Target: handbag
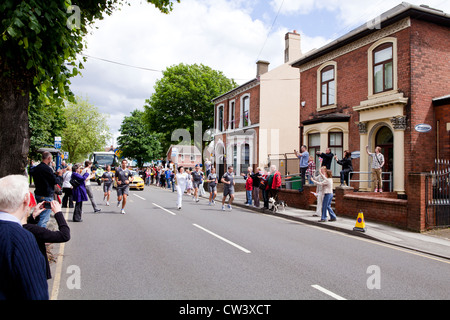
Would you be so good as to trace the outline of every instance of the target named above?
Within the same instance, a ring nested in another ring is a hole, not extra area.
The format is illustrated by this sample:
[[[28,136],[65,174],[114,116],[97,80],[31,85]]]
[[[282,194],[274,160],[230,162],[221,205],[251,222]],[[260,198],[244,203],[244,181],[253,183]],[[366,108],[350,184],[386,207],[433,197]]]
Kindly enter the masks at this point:
[[[72,178],[69,182],[74,188],[78,187],[82,184],[77,180]]]

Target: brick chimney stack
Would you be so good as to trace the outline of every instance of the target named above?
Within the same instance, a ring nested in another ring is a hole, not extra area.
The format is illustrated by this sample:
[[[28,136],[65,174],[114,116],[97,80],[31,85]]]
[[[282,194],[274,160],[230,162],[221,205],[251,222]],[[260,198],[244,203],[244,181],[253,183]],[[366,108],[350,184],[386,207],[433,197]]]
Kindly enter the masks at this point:
[[[258,77],[263,74],[268,72],[269,70],[269,64],[271,64],[267,61],[260,60],[256,62],[257,66],[257,77]]]

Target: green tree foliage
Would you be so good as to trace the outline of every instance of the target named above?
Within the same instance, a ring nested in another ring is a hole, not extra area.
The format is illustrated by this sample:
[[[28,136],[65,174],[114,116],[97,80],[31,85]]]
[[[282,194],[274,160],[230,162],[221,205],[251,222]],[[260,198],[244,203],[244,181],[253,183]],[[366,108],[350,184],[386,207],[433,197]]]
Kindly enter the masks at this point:
[[[202,127],[204,131],[213,127],[214,115],[214,106],[212,99],[231,90],[237,86],[234,80],[226,78],[221,71],[216,71],[209,67],[202,64],[186,65],[182,63],[181,64],[169,67],[163,72],[163,76],[155,85],[155,92],[150,98],[146,100],[145,111],[145,119],[152,129],[163,134],[163,139],[162,144],[165,151],[172,144],[171,139],[174,130],[181,129],[185,129],[189,131],[193,140],[194,135],[194,121],[202,121]]]
[[[54,145],[54,137],[61,136],[63,131],[66,126],[66,120],[64,112],[64,109],[56,105],[51,105],[47,106],[31,101],[29,109],[29,118],[30,140],[30,146],[29,159],[40,160],[40,154],[36,153],[39,148],[45,147],[50,145]]]
[[[128,158],[134,159],[138,162],[138,167],[142,167],[144,163],[159,158],[163,150],[162,149],[160,140],[161,138],[161,134],[152,133],[145,124],[143,119],[144,113],[138,110],[134,110],[129,117],[125,117],[121,125],[120,131],[121,135],[118,139],[119,148],[122,152],[122,156]]]
[[[108,0],[29,0],[25,1],[15,0],[1,0],[0,5],[0,124],[0,149],[8,150],[7,157],[3,157],[0,166],[0,177],[14,173],[20,174],[24,172],[30,144],[30,138],[28,126],[28,111],[30,99],[35,100],[37,104],[61,106],[65,100],[74,101],[74,97],[69,88],[69,78],[77,75],[83,67],[81,63],[76,63],[76,55],[84,50],[85,44],[82,39],[88,32],[90,26],[97,20],[102,19],[104,15],[109,15],[122,4],[126,4],[130,1]],[[174,0],[147,0],[166,14],[171,10]]]
[[[73,163],[85,160],[89,154],[95,151],[103,151],[111,137],[107,123],[107,115],[101,114],[96,107],[90,104],[87,100],[77,97],[74,102],[67,103],[64,110],[66,121],[66,127],[63,131],[62,136],[62,150],[69,152],[69,161]]]

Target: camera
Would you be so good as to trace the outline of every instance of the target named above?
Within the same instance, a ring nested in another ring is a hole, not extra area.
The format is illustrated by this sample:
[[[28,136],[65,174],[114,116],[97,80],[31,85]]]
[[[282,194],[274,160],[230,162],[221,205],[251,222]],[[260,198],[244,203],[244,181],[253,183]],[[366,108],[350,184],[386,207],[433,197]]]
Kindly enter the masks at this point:
[[[51,202],[49,201],[45,201],[44,204],[44,208],[47,209],[51,209]]]

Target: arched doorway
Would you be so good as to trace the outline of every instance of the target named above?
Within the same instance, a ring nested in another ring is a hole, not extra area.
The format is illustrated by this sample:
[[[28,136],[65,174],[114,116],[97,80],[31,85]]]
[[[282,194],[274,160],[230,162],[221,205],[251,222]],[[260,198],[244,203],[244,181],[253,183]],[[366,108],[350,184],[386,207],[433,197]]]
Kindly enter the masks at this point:
[[[217,144],[215,150],[215,156],[216,172],[218,176],[219,177],[222,177],[225,172],[225,166],[226,162],[225,149],[223,144]],[[219,182],[220,182],[220,178],[219,178]]]
[[[376,135],[375,142],[375,146],[379,146],[383,155],[385,160],[385,164],[382,171],[385,172],[393,172],[394,154],[394,143],[393,134],[390,128],[386,126],[382,126],[378,131]],[[383,190],[389,191],[389,183],[385,182],[383,185]],[[386,179],[388,178],[385,174],[382,179]]]

